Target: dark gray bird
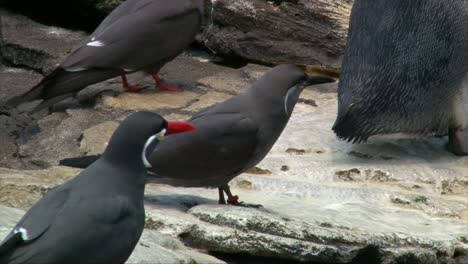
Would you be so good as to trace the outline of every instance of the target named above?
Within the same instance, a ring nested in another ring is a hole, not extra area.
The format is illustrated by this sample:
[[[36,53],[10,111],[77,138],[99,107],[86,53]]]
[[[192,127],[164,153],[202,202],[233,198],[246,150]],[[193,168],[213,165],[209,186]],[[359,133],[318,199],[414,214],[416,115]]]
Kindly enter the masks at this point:
[[[339,138],[355,142],[365,141],[372,135],[401,133],[424,136],[438,134],[444,135],[449,132],[450,146],[453,152],[460,155],[468,155],[468,130],[463,130],[468,124],[468,2],[463,0],[388,0],[355,0],[351,18],[338,93],[339,97],[338,114],[333,130]]]
[[[238,205],[238,197],[232,195],[227,184],[232,179],[258,163],[265,157],[280,135],[285,127],[304,87],[308,85],[331,82],[335,80],[326,77],[306,75],[300,68],[290,65],[282,65],[276,67],[266,74],[245,92],[226,101],[210,107],[194,115],[188,122],[194,125],[198,129],[191,133],[170,136],[156,146],[153,152],[148,154],[148,159],[152,167],[150,171],[160,178],[158,182],[179,186],[196,187],[219,187],[219,203],[225,204],[223,190],[228,195],[228,203]]]
[[[150,72],[160,89],[180,91],[179,88],[162,85],[157,73],[162,66],[173,59],[192,43],[196,34],[201,26],[204,8],[204,0],[127,0],[110,13],[90,36],[83,42],[82,46],[77,49],[56,69],[28,92],[11,100],[8,105],[15,106],[21,103],[37,99],[45,100],[39,108],[46,106],[70,96],[89,85],[103,81],[121,75],[124,88],[129,91],[140,91],[141,87],[129,84],[126,78],[126,74],[142,70]]]
[[[102,263],[124,263],[131,254],[143,231],[145,215],[143,201],[147,162],[144,155],[145,147],[166,134],[177,133],[195,129],[192,125],[179,122],[174,123],[168,122],[158,115],[150,112],[138,112],[129,116],[120,126],[113,135],[106,150],[99,159],[73,179],[51,190],[26,213],[0,245],[0,264],[39,263],[65,263],[69,264]]]

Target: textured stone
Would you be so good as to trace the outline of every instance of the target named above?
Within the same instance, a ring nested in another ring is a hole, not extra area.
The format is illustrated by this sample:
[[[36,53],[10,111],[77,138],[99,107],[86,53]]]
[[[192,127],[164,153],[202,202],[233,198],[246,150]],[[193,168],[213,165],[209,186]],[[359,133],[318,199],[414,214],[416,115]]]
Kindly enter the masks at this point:
[[[102,101],[103,106],[115,109],[134,110],[152,110],[164,108],[165,109],[171,109],[182,108],[188,105],[190,101],[198,97],[197,93],[185,91],[180,93],[170,92],[164,92],[146,91],[139,93],[125,93],[115,97],[111,96],[103,96]]]
[[[52,27],[42,25],[20,15],[14,14],[3,9],[0,9],[0,16],[2,16],[2,34],[1,47],[3,59],[14,65],[25,66],[37,70],[47,72],[51,70],[76,46],[87,36],[82,32],[78,32]]]
[[[0,169],[0,204],[12,207],[27,209],[40,199],[49,189],[70,179],[78,174],[81,170],[63,167],[53,167],[45,170],[21,171],[6,169]]]
[[[120,124],[114,121],[109,121],[104,123],[97,125],[88,129],[83,132],[83,137],[80,143],[80,149],[83,155],[91,155],[100,154],[104,151],[107,146],[109,140],[115,130]]]
[[[14,155],[15,155],[17,151],[17,147],[13,138],[9,135],[3,131],[0,131],[0,166],[3,167],[14,167],[12,163],[12,162],[16,163],[18,161],[14,161]]]
[[[27,91],[36,84],[42,79],[41,75],[34,72],[22,69],[15,68],[5,67],[0,66],[0,78],[1,82],[0,87],[0,105],[1,105],[10,99],[23,93]]]
[[[217,74],[200,79],[198,82],[199,87],[206,90],[222,92],[232,94],[237,94],[247,89],[254,81],[250,79],[241,72],[238,71],[234,72],[223,73]]]
[[[282,62],[308,64],[322,64],[335,67],[339,67],[345,44],[349,17],[353,1],[329,0],[274,1],[252,0],[215,0],[212,10],[208,10],[208,21],[203,34],[198,36],[198,41],[219,54],[234,55],[256,61],[271,62]]]
[[[189,115],[185,115],[172,113],[170,114],[162,116],[167,120],[170,121],[184,121],[190,118],[190,116]]]
[[[162,263],[218,263],[225,263],[225,262],[205,254],[196,251],[185,246],[177,239],[167,235],[154,231],[145,229],[134,251],[126,263],[130,264],[133,263],[145,264]]]
[[[36,166],[44,168],[53,165],[57,165],[60,160],[67,158],[76,157],[81,155],[80,144],[79,140],[84,130],[107,121],[113,120],[122,114],[117,111],[113,112],[107,111],[98,111],[91,109],[71,109],[63,113],[53,113],[38,121],[38,132],[32,135],[28,138],[19,147],[19,154],[24,161],[28,161],[29,167]]]

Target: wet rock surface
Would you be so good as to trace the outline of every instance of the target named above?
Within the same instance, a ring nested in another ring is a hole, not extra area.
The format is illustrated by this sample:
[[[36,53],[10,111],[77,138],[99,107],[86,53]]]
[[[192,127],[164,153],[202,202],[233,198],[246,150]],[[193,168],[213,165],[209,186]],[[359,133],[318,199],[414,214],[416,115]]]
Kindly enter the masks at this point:
[[[147,185],[145,200],[147,219],[143,236],[128,263],[242,263],[267,261],[331,263],[468,263],[468,159],[454,156],[445,149],[447,138],[403,139],[376,138],[363,145],[353,145],[337,140],[331,130],[336,114],[336,83],[308,88],[303,92],[287,127],[269,155],[257,167],[231,181],[232,190],[246,202],[264,205],[259,209],[243,208],[217,205],[217,190],[200,188],[179,188],[153,184]],[[0,239],[6,235],[26,210],[51,188],[75,176],[79,170],[55,165],[64,158],[102,153],[115,127],[129,114],[137,109],[156,111],[171,120],[185,120],[200,109],[240,93],[267,71],[268,67],[251,64],[236,68],[219,65],[220,58],[192,49],[162,68],[161,75],[167,83],[181,85],[186,91],[182,93],[168,93],[155,90],[150,78],[137,74],[130,76],[130,81],[150,86],[139,94],[123,93],[118,78],[91,86],[81,92],[73,103],[65,102],[52,113],[45,111],[29,117],[21,109],[0,111]],[[51,63],[47,58],[38,63],[24,64],[14,59],[6,59],[8,65],[0,69],[0,100],[31,86],[42,78],[36,71]],[[39,45],[33,48],[56,59],[65,56],[61,49],[44,49]],[[42,34],[48,46],[55,46],[57,39]],[[20,51],[29,44],[21,40],[14,48]],[[77,102],[91,99],[91,103],[81,105]]]

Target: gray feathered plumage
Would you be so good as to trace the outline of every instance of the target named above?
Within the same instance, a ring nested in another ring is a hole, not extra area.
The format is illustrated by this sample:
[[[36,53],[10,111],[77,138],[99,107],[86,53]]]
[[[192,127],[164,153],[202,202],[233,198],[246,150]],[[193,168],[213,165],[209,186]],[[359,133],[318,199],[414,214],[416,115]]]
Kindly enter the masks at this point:
[[[300,68],[290,65],[282,65],[276,67],[266,74],[249,89],[243,93],[200,112],[187,121],[192,124],[198,129],[190,133],[169,136],[157,145],[148,159],[153,167],[151,171],[162,178],[158,181],[173,185],[215,187],[226,185],[233,178],[260,162],[267,154],[281,134],[305,85],[329,82],[335,81],[333,79],[318,77],[308,77]]]
[[[156,114],[145,112],[139,112],[129,116],[120,126],[113,135],[105,152],[99,159],[73,179],[51,190],[29,210],[17,224],[14,229],[3,241],[0,245],[0,263],[11,264],[63,263],[72,264],[101,263],[124,263],[130,255],[137,243],[143,230],[145,218],[143,200],[146,177],[146,169],[142,159],[142,151],[147,139],[167,127],[166,121]]]

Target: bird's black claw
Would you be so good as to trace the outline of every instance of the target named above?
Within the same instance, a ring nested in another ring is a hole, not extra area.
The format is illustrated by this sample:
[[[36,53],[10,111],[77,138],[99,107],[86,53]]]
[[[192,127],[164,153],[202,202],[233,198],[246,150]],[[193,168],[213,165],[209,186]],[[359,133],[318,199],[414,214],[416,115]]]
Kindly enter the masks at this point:
[[[250,208],[263,208],[263,206],[259,204],[252,204],[236,201],[232,202],[227,203],[229,204],[229,205],[245,207]]]

